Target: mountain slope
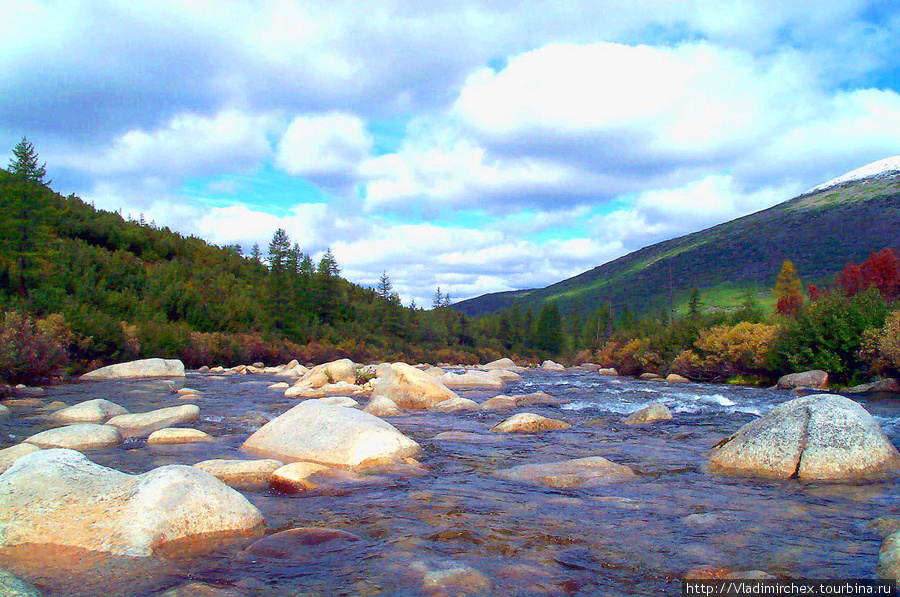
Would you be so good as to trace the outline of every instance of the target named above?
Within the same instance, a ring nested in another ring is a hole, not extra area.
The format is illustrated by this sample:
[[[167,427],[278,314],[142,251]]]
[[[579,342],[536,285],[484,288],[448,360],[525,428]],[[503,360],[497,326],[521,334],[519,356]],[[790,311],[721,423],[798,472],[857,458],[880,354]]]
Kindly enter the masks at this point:
[[[685,302],[693,287],[700,289],[703,302],[707,307],[728,307],[737,303],[746,291],[761,293],[771,287],[783,261],[790,258],[795,264],[804,282],[821,282],[829,278],[851,260],[860,261],[871,253],[887,246],[898,247],[900,240],[900,157],[894,157],[859,169],[776,206],[702,231],[652,245],[573,277],[541,289],[490,294],[458,303],[453,307],[469,316],[490,313],[510,306],[516,301],[524,308],[538,309],[546,301],[555,301],[563,312],[593,310],[611,298],[615,311],[620,312],[626,306],[632,313],[639,314],[667,308],[670,301],[670,280],[672,300],[676,306]]]

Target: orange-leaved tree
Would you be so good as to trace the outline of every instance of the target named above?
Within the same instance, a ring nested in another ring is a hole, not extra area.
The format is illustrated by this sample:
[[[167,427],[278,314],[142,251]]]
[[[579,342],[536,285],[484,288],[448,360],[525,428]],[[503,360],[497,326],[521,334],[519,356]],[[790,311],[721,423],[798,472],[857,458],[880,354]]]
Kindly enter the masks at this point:
[[[774,292],[777,303],[776,308],[777,313],[784,315],[795,315],[802,305],[803,301],[803,297],[801,289],[801,282],[796,268],[790,260],[784,260],[781,270],[777,277]]]

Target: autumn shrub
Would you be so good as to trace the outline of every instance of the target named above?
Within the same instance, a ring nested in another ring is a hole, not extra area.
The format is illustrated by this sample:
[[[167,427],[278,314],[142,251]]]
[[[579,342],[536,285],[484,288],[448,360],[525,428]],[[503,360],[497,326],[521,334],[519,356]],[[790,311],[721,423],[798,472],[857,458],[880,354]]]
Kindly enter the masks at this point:
[[[852,297],[834,293],[806,306],[800,310],[795,318],[786,321],[777,336],[770,354],[770,366],[779,373],[817,369],[825,370],[838,381],[846,381],[864,371],[867,365],[860,351],[867,331],[880,329],[884,326],[889,309],[877,290],[873,287]]]
[[[637,338],[629,341],[614,353],[612,366],[622,375],[637,375],[644,372],[658,372],[664,367],[664,361],[659,352],[653,349],[649,340],[644,338]]]
[[[895,375],[900,374],[900,309],[890,314],[882,328],[868,330],[864,335],[860,352],[861,359],[868,365],[871,372]]]
[[[52,373],[67,362],[68,356],[65,344],[72,336],[61,316],[36,323],[29,315],[11,311],[5,313],[0,328],[0,378],[9,383],[33,383],[43,378],[49,377]]]
[[[735,325],[719,325],[701,331],[693,349],[682,352],[672,363],[673,371],[694,379],[716,381],[726,379],[736,375],[758,376],[765,373],[768,365],[768,357],[777,335],[777,327],[760,323],[742,322]]]

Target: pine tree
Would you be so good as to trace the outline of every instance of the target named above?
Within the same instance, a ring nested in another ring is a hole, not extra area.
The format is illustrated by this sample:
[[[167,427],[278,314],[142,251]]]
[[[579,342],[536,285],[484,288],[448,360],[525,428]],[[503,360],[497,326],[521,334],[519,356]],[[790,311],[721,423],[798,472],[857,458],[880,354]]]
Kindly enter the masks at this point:
[[[558,354],[562,350],[564,341],[562,329],[562,323],[559,311],[555,303],[546,303],[541,309],[539,313],[535,329],[535,344],[538,349],[554,354]]]
[[[690,318],[698,318],[703,305],[700,298],[699,288],[694,287],[691,292],[688,305],[688,314]]]
[[[291,248],[290,240],[285,229],[279,227],[275,232],[268,248],[269,269],[273,274],[280,275],[284,273],[286,268],[289,255]]]
[[[13,150],[13,158],[10,159],[8,171],[15,176],[19,176],[29,182],[42,185],[49,185],[51,181],[44,182],[44,177],[46,174],[46,163],[39,166],[39,162],[38,155],[34,148],[33,144],[23,136],[22,140],[17,144]]]
[[[262,254],[258,243],[254,243],[251,249],[251,259],[259,263],[262,263]]]
[[[443,295],[439,286],[437,289],[433,298],[432,309],[439,309],[444,306],[443,299]]]
[[[381,299],[386,301],[390,299],[393,291],[393,287],[389,277],[384,269],[382,276],[381,276],[376,290],[378,295]]]

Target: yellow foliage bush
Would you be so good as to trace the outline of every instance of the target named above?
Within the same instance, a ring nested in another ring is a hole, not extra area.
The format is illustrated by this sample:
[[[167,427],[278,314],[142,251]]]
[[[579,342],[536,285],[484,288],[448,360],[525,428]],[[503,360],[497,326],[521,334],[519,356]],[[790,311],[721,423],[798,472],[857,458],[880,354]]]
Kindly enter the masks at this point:
[[[756,375],[766,371],[768,355],[774,344],[778,327],[760,323],[742,322],[734,326],[722,325],[703,330],[695,344],[695,350],[684,351],[674,361],[672,367],[678,373],[694,379],[717,380],[737,375]]]
[[[900,311],[893,311],[888,317],[882,329],[869,330],[864,334],[860,354],[862,359],[870,368],[873,373],[883,373],[888,372],[896,374],[900,371]]]

